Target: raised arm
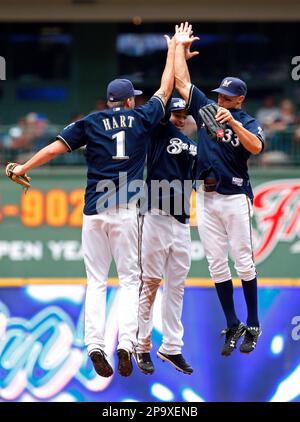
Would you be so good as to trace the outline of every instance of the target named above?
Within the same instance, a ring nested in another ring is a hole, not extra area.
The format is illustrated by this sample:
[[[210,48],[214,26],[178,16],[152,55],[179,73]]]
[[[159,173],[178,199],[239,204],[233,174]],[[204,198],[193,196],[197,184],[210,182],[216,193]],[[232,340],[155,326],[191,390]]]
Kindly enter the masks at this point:
[[[22,175],[28,172],[32,169],[40,166],[48,162],[53,159],[57,156],[63,154],[69,150],[66,144],[65,145],[62,141],[56,140],[36,153],[32,158],[22,165],[19,165],[14,168],[13,173],[17,175]]]
[[[187,60],[196,55],[200,53],[196,52],[191,53],[189,49],[193,41],[200,39],[192,35],[192,26],[187,23],[186,21],[184,25],[182,22],[180,26],[176,25],[175,30],[176,31],[174,37],[176,42],[175,63],[175,84],[176,88],[182,97],[188,102],[191,84],[190,76],[187,64]]]
[[[174,72],[175,49],[175,41],[174,36],[171,40],[168,36],[165,36],[168,46],[168,50],[166,62],[164,70],[162,75],[160,88],[154,95],[159,97],[162,101],[165,106],[173,91],[174,87],[174,76],[175,70]]]

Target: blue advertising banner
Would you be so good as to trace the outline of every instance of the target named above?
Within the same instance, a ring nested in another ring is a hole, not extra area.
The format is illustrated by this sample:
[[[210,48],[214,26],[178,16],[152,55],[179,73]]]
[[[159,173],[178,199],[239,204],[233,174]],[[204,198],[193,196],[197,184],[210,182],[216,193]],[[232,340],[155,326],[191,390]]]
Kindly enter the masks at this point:
[[[194,368],[194,373],[190,376],[177,372],[172,366],[157,359],[155,355],[162,339],[160,309],[163,289],[159,290],[155,306],[152,355],[156,370],[152,376],[144,376],[135,366],[133,374],[128,378],[121,377],[116,371],[117,316],[118,288],[108,287],[108,307],[106,331],[106,352],[115,372],[111,378],[101,378],[95,372],[87,355],[83,340],[84,304],[85,287],[81,285],[30,285],[22,287],[0,287],[0,400],[5,401],[116,402],[135,401],[149,402],[154,401],[200,402],[205,401],[300,401],[300,290],[296,287],[265,287],[259,289],[259,297],[263,332],[256,350],[248,356],[243,355],[237,350],[228,358],[224,358],[219,354],[223,343],[220,332],[224,325],[223,317],[214,288],[187,287],[185,292],[183,322],[185,329],[183,354]],[[235,288],[238,315],[245,320],[245,305],[241,289]]]

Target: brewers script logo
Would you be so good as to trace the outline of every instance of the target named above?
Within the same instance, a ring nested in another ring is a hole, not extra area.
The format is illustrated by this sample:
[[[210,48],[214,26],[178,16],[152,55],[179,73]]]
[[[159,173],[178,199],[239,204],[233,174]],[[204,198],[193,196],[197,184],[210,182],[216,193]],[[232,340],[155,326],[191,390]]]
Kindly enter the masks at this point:
[[[300,238],[300,179],[285,179],[270,182],[257,186],[254,192],[255,196],[254,203],[254,211],[256,227],[254,230],[254,241],[256,264],[264,261],[273,251],[279,242],[287,242],[291,243]]]

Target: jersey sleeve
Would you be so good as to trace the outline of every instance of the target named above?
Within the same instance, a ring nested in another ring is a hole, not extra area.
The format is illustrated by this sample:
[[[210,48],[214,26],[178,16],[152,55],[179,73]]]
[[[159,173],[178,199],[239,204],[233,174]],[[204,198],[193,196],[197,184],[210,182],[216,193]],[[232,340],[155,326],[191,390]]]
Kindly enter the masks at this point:
[[[254,119],[250,119],[244,126],[244,128],[258,137],[262,144],[262,148],[261,152],[263,151],[265,144],[265,136],[263,130],[256,120]]]
[[[85,129],[85,123],[84,119],[82,119],[70,124],[63,129],[62,130],[57,136],[57,140],[58,139],[65,143],[69,149],[70,152],[79,148],[85,145],[86,144]]]
[[[165,107],[163,103],[159,97],[155,96],[153,96],[146,104],[137,108],[136,109],[136,110],[139,114],[141,118],[142,122],[147,129],[151,128],[155,128],[158,125],[165,115]]]
[[[191,85],[188,102],[187,109],[188,107],[189,112],[195,120],[198,126],[202,123],[201,118],[199,114],[199,109],[204,106],[208,104],[213,102],[213,101],[207,98],[205,94],[194,85]]]

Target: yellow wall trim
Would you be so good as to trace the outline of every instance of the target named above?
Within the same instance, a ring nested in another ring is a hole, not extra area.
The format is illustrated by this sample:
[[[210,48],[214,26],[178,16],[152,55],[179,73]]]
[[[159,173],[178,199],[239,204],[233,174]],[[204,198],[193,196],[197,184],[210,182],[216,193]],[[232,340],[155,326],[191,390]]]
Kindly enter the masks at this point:
[[[86,285],[86,278],[0,278],[0,287],[20,287],[30,285]],[[259,278],[258,283],[259,287],[300,287],[300,278]],[[186,287],[200,287],[209,288],[214,287],[214,284],[210,278],[190,278],[186,280]],[[108,286],[118,286],[118,278],[109,278],[108,282]],[[241,282],[237,279],[233,279],[234,286],[241,287]]]

